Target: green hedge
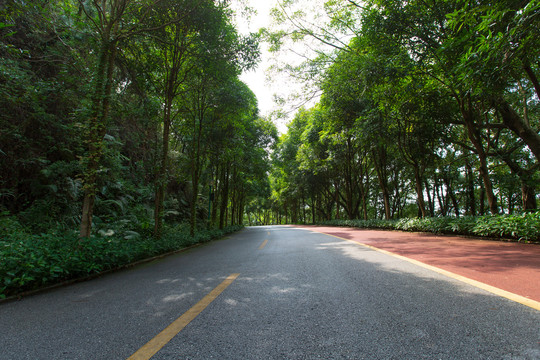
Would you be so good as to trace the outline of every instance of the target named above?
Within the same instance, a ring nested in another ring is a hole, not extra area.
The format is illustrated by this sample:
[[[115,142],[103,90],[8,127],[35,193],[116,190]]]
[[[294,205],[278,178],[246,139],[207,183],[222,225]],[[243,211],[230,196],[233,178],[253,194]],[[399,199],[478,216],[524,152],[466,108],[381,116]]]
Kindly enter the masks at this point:
[[[223,230],[199,230],[194,237],[190,237],[188,228],[181,226],[165,229],[162,239],[156,240],[149,236],[120,236],[116,234],[109,236],[98,235],[81,241],[76,234],[57,231],[45,234],[35,235],[25,233],[12,218],[5,216],[0,218],[0,299],[68,280],[74,279],[116,268],[151,257],[184,248],[194,244],[206,242],[219,238],[229,233],[240,230],[241,226],[230,227]]]
[[[522,242],[540,242],[540,212],[515,215],[509,215],[451,217],[417,218],[406,218],[398,220],[333,220],[320,223],[325,225],[354,227],[368,229],[383,229],[451,234],[467,235],[484,237],[510,239],[516,240]]]

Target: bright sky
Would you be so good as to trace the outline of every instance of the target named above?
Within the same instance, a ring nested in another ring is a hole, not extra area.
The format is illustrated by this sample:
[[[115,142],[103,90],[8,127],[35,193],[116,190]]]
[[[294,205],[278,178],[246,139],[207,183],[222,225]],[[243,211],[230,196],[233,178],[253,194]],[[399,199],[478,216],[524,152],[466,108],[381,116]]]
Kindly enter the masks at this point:
[[[269,81],[268,68],[277,63],[281,66],[285,64],[298,65],[314,54],[313,49],[318,48],[322,45],[315,41],[315,45],[311,43],[296,43],[291,47],[286,47],[280,50],[278,60],[275,54],[269,54],[267,44],[261,42],[261,62],[256,69],[242,74],[241,80],[245,82],[256,95],[261,116],[272,119],[276,125],[280,133],[285,133],[287,129],[287,124],[303,101],[307,101],[306,107],[312,106],[317,101],[317,97],[308,101],[312,97],[313,93],[306,93],[302,85],[287,75],[272,73]],[[269,11],[277,6],[278,0],[233,0],[233,7],[239,15],[241,13],[242,3],[252,8],[257,12],[248,20],[237,15],[237,25],[239,33],[246,34],[253,32],[258,32],[260,28],[272,28],[272,18]],[[321,0],[307,0],[296,5],[303,11],[315,14],[315,9],[319,9]],[[289,101],[279,107],[274,101],[275,95],[286,101],[299,93],[306,96],[306,98]],[[288,118],[277,118],[272,112],[281,110]]]
[[[266,44],[261,44],[261,61],[259,65],[256,69],[242,74],[241,80],[246,83],[255,94],[258,100],[260,115],[264,117],[269,117],[272,111],[277,110],[278,106],[273,102],[273,95],[276,93],[283,93],[287,88],[271,82],[267,81],[265,72],[271,66],[271,55],[268,53]],[[270,25],[271,21],[270,11],[273,6],[274,8],[278,0],[246,0],[246,3],[257,11],[257,14],[252,16],[249,22],[245,19],[238,19],[238,29],[240,33],[258,32],[259,29]],[[280,132],[286,132],[286,127],[284,121],[277,121],[276,124]]]

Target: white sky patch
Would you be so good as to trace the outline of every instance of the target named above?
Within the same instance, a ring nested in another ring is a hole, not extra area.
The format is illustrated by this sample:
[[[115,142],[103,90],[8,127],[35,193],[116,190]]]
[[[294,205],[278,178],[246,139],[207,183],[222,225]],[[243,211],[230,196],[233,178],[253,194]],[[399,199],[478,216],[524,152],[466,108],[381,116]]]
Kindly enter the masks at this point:
[[[267,71],[272,64],[272,55],[269,53],[267,44],[261,42],[261,60],[256,69],[245,72],[239,78],[247,84],[257,97],[261,117],[270,118],[274,111],[280,110],[280,106],[274,102],[274,94],[286,98],[293,92],[293,88],[290,84],[288,80],[278,81],[275,79],[267,79]],[[272,19],[270,15],[270,10],[277,5],[277,0],[244,0],[246,4],[255,9],[257,13],[251,16],[249,20],[243,17],[239,9],[240,5],[238,0],[233,3],[233,9],[237,10],[237,29],[242,34],[246,34],[259,31],[259,29],[271,27]],[[287,119],[273,119],[280,133],[286,132],[286,123]],[[288,61],[289,59],[280,58],[280,61]],[[294,56],[287,55],[291,57],[290,61],[294,61]]]
[[[308,59],[314,59],[318,52],[328,53],[336,49],[310,37],[306,37],[302,41],[294,42],[287,40],[279,52],[271,54],[268,50],[268,44],[261,42],[261,60],[257,68],[243,73],[239,78],[247,84],[257,97],[261,117],[272,118],[280,133],[285,133],[287,129],[287,124],[293,117],[301,105],[309,109],[319,101],[320,93],[312,80],[305,82],[284,73],[268,70],[272,65],[282,69],[285,64],[295,66],[299,65]],[[290,23],[278,25],[274,24],[270,12],[272,8],[278,7],[278,0],[233,0],[232,7],[237,13],[236,21],[238,32],[242,34],[257,33],[262,27],[273,30],[277,28],[290,32],[296,28]],[[293,13],[299,12],[304,15],[298,24],[298,19],[294,20],[297,24],[311,28],[316,32],[322,31],[330,19],[323,9],[324,0],[304,0],[295,4],[293,8],[289,8],[286,12]],[[257,11],[248,19],[242,12],[246,5]],[[275,97],[280,100],[279,104],[274,101]],[[351,37],[345,37],[346,43]],[[278,113],[285,117],[278,118]]]

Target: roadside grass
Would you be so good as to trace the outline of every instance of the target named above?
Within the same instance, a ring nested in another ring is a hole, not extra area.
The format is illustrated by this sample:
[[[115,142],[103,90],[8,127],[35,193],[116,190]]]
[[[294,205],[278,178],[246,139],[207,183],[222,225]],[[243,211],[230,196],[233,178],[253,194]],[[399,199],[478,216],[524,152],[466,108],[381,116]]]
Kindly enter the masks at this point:
[[[527,213],[516,215],[501,215],[450,217],[416,218],[405,218],[397,220],[334,220],[318,223],[323,225],[355,227],[365,229],[375,229],[396,230],[418,232],[428,232],[438,234],[451,234],[493,238],[517,241],[527,243],[540,243],[540,211],[533,213]]]
[[[135,232],[111,233],[102,232],[87,239],[79,239],[76,233],[56,230],[38,235],[26,233],[11,217],[1,217],[0,222],[0,299],[49,286],[70,280],[81,278],[131,264],[145,259],[175,251],[197,244],[208,242],[239,230],[243,226],[234,226],[221,230],[198,230],[193,238],[189,233],[189,227],[182,225],[166,228],[161,239],[155,240],[150,233],[141,235]]]

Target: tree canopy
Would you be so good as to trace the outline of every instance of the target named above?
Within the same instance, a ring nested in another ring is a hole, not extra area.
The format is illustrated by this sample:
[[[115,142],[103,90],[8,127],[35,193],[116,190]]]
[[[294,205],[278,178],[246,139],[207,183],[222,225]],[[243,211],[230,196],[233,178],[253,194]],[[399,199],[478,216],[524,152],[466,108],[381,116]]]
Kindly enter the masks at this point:
[[[540,134],[538,75],[539,71],[538,22],[540,1],[447,1],[443,2],[370,0],[362,2],[346,1],[321,1],[317,2],[318,14],[306,14],[303,1],[281,1],[274,11],[275,27],[264,32],[276,51],[309,40],[320,45],[310,58],[297,67],[284,69],[303,80],[308,75],[321,91],[319,103],[312,109],[299,112],[277,144],[273,172],[274,196],[280,215],[293,220],[303,216],[303,221],[314,222],[338,218],[399,218],[407,216],[420,216],[497,214],[536,210],[539,185],[539,156]]]
[[[14,216],[27,231],[39,233],[56,229],[72,231],[79,226],[79,237],[117,233],[126,236],[162,236],[164,228],[183,223],[189,224],[192,236],[200,228],[222,227],[243,223],[245,207],[268,191],[269,150],[278,133],[272,123],[259,117],[256,98],[249,88],[239,80],[240,73],[257,65],[259,57],[259,42],[257,34],[241,35],[236,31],[228,1],[112,0],[66,0],[57,2],[30,1],[26,2],[8,1],[0,6],[0,91],[1,95],[0,206],[3,216]]]
[[[51,2],[33,1],[8,1],[0,6],[0,174],[0,211],[34,234],[55,229],[73,232],[77,227],[80,239],[111,232],[159,239],[172,224],[185,224],[193,235],[201,228],[222,228],[232,224],[311,222],[333,219],[391,219],[414,216],[498,214],[537,210],[540,158],[539,1],[447,1],[441,2],[377,0],[362,1],[280,1],[273,11],[275,25],[256,34],[242,35],[236,30],[229,1],[157,0],[66,0]],[[274,51],[309,43],[308,57],[302,64],[287,64],[282,70],[302,80],[313,94],[320,94],[315,105],[302,107],[281,136],[270,120],[260,117],[255,94],[238,78],[242,72],[258,65],[261,37]]]

